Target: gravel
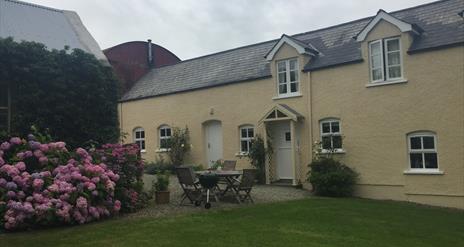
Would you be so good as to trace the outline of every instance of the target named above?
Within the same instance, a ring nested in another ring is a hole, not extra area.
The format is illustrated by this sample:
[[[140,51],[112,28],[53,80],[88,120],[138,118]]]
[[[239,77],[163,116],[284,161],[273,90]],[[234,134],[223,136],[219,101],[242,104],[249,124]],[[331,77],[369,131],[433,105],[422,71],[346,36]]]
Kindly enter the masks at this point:
[[[126,215],[126,217],[134,218],[143,217],[155,217],[153,218],[174,215],[188,214],[198,212],[205,212],[206,210],[203,206],[197,207],[191,205],[179,205],[181,200],[182,190],[178,182],[177,177],[171,176],[169,188],[170,190],[170,204],[156,205],[154,200],[150,201],[148,206],[135,213]],[[253,199],[255,204],[270,203],[274,202],[295,200],[307,198],[311,196],[310,191],[287,186],[255,185],[251,193]],[[220,202],[214,202],[214,198],[212,201],[212,206],[210,210],[214,210],[231,208],[246,207],[254,204],[246,203],[238,204],[234,197],[228,196],[228,197],[221,199]],[[144,177],[145,189],[150,190],[152,182],[155,178],[155,176],[146,174]],[[187,200],[183,202],[187,204]]]

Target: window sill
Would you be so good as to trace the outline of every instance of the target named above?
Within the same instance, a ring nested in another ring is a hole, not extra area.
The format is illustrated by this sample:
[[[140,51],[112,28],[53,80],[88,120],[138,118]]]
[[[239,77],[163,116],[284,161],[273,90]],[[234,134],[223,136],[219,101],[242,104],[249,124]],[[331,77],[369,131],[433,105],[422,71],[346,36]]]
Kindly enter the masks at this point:
[[[248,155],[248,153],[243,152],[242,152],[235,153],[235,156],[238,157],[247,157]]]
[[[427,170],[428,169],[415,170],[411,169],[413,170],[405,170],[404,173],[406,175],[443,175],[444,173],[443,171],[437,170],[431,170],[433,169]]]
[[[331,154],[329,153],[338,154],[344,154],[347,152],[343,149],[337,149],[333,151],[334,152],[327,150],[321,150],[320,154]]]
[[[157,153],[164,153],[169,151],[171,149],[161,148],[163,149],[158,149],[154,151]]]
[[[146,150],[140,150],[141,153],[146,153]]]
[[[409,81],[406,79],[399,79],[395,80],[386,81],[376,82],[368,82],[370,83],[366,84],[366,87],[372,87],[383,86],[387,85],[398,84],[406,83]]]
[[[300,97],[303,95],[300,93],[295,93],[295,94],[279,95],[272,98],[273,100],[284,99],[289,98]]]

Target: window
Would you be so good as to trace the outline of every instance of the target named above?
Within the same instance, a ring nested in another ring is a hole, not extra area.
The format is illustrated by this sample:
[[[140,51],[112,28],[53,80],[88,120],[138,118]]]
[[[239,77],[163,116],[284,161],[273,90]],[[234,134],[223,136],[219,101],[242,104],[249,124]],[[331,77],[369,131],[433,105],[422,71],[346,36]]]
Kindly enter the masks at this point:
[[[9,129],[9,91],[7,87],[7,85],[1,84],[0,85],[0,132],[3,131],[8,131]]]
[[[286,96],[297,95],[299,91],[299,77],[298,79],[299,74],[298,63],[297,59],[288,59],[290,60],[285,60],[277,62],[278,86],[278,92],[279,96]]]
[[[327,120],[321,121],[320,126],[321,131],[322,147],[323,151],[333,151],[338,152],[342,151],[342,138],[340,128],[340,121],[336,119],[329,119]]]
[[[422,133],[415,133],[408,136],[409,148],[409,152],[410,170],[429,169],[438,170],[438,160],[436,146],[436,137],[433,133],[427,132]]]
[[[172,131],[170,127],[167,125],[162,125],[159,129],[159,148],[163,150],[168,149],[169,141],[172,135]]]
[[[369,53],[370,73],[371,83],[380,82],[396,80],[402,78],[401,48],[399,37],[373,41],[369,43]]]
[[[133,134],[134,139],[134,143],[136,143],[139,147],[142,152],[146,151],[145,150],[145,133],[143,128],[139,127],[139,128],[134,129],[134,136]]]
[[[243,153],[247,154],[250,150],[252,143],[251,145],[252,140],[254,137],[254,130],[253,126],[247,125],[249,126],[244,126],[240,128],[240,152]]]

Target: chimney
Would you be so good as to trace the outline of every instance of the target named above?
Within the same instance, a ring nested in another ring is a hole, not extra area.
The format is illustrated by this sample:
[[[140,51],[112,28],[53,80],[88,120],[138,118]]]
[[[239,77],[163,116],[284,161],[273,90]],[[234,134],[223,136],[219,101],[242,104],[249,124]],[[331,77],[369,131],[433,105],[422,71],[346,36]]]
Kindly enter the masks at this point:
[[[151,39],[148,39],[147,42],[148,50],[147,48],[148,52],[147,57],[148,61],[148,65],[150,68],[153,67],[153,61],[152,48],[152,44]]]

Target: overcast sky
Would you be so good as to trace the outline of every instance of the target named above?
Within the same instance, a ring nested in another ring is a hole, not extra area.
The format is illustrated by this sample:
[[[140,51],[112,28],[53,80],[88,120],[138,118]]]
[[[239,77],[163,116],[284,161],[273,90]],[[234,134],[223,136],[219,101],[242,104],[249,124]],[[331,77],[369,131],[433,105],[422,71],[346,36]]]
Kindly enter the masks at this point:
[[[386,0],[382,1],[370,0],[184,0],[54,0],[23,0],[25,1],[60,9],[72,10],[77,12],[87,28],[103,49],[128,41],[152,39],[154,43],[167,48],[183,60],[241,46],[277,38],[284,33],[289,35],[314,30],[373,15],[381,8],[388,12],[410,7],[430,2],[430,0]]]

